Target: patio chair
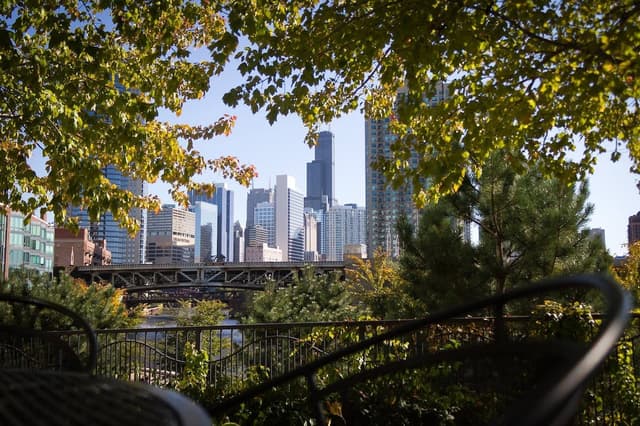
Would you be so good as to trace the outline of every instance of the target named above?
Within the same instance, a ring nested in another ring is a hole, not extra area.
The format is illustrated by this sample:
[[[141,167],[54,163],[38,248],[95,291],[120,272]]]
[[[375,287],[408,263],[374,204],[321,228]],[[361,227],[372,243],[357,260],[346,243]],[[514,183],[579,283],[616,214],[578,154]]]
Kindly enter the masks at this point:
[[[51,302],[8,294],[0,294],[0,407],[0,424],[11,426],[41,425],[45,426],[102,425],[204,426],[211,425],[211,420],[203,409],[189,398],[172,391],[138,383],[131,383],[95,376],[97,341],[95,333],[86,320],[68,308]]]
[[[0,369],[30,369],[83,372],[90,373],[96,367],[97,342],[95,333],[86,320],[68,308],[49,301],[9,294],[0,294]]]
[[[609,278],[589,275],[555,279],[522,287],[501,295],[497,295],[432,314],[425,318],[410,321],[390,330],[343,348],[281,376],[273,378],[209,407],[210,413],[221,418],[241,406],[258,402],[264,410],[274,390],[305,387],[308,412],[322,426],[331,418],[331,424],[368,424],[373,421],[384,422],[374,418],[366,419],[366,409],[355,415],[346,415],[366,398],[374,398],[369,402],[385,404],[386,411],[403,410],[402,397],[421,404],[436,403],[444,397],[459,404],[455,424],[538,425],[566,425],[573,421],[587,384],[615,346],[625,328],[631,306],[631,297]],[[588,291],[599,293],[604,307],[602,321],[582,337],[568,333],[561,326],[542,334],[528,322],[541,319],[509,316],[514,305],[520,307],[537,305],[554,296],[563,302],[571,294],[584,296]],[[422,410],[414,420],[404,420],[411,424],[440,424],[428,410]],[[391,420],[390,424],[399,424],[403,422]],[[416,388],[424,393],[415,394]],[[379,394],[372,397],[376,388]]]

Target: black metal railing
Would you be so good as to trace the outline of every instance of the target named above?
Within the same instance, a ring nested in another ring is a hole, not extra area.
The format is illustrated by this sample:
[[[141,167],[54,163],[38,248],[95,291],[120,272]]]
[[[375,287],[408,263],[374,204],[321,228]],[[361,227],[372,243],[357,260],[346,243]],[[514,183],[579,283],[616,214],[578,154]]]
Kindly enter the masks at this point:
[[[211,384],[215,384],[216,377],[227,372],[240,381],[242,377],[241,372],[256,365],[268,366],[285,370],[303,365],[318,356],[329,353],[407,322],[403,320],[387,321],[362,321],[225,325],[194,327],[173,327],[97,330],[99,346],[97,366],[95,371],[97,375],[114,377],[126,380],[145,381],[145,376],[140,372],[158,370],[148,375],[149,381],[154,377],[165,379],[179,375],[185,362],[183,350],[186,342],[192,342],[196,348],[208,351],[211,366],[209,380]],[[424,330],[393,344],[397,351],[420,351],[427,346],[434,347],[464,341],[487,339],[494,331],[494,320],[490,317],[450,319],[446,324]],[[640,336],[626,336],[619,344],[631,347],[629,351],[635,355],[632,360],[634,370],[640,373]],[[505,317],[512,333],[530,333],[530,317]],[[382,345],[376,348],[378,355],[384,352],[389,353],[391,345]],[[640,314],[634,314],[633,318],[640,321]]]
[[[137,329],[97,330],[99,346],[96,374],[125,380],[140,381],[160,385],[168,385],[181,374],[185,364],[184,349],[187,342],[191,342],[197,349],[206,351],[209,356],[208,384],[215,385],[221,380],[237,386],[246,379],[247,373],[257,366],[268,369],[269,375],[274,376],[296,368],[348,344],[353,343],[402,323],[402,321],[364,321],[360,322],[335,322],[237,325],[226,325],[202,327],[169,327]]]
[[[249,376],[259,367],[264,378],[277,377],[315,360],[322,356],[382,333],[407,322],[402,320],[392,321],[364,321],[230,325],[199,327],[168,327],[136,329],[97,330],[99,347],[95,375],[128,381],[141,382],[172,388],[183,373],[185,362],[184,348],[187,342],[209,353],[208,384],[212,386],[229,386],[240,390],[249,379],[255,386],[255,375]],[[640,323],[640,314],[634,314],[629,328],[630,333],[621,340],[599,373],[591,382],[584,398],[582,411],[579,420],[580,424],[610,424],[629,401],[617,394],[621,381],[631,380],[626,389],[630,392],[640,389],[634,381],[640,378],[640,335],[636,334]],[[347,374],[349,369],[361,369],[364,363],[371,367],[414,354],[428,352],[442,347],[492,339],[496,323],[491,317],[453,319],[433,327],[425,328],[396,340],[382,342],[342,365],[340,374]],[[504,317],[511,338],[525,337],[534,330],[532,321],[541,321],[530,317]],[[82,346],[76,334],[71,332],[58,332],[73,341],[75,345]],[[626,373],[626,377],[620,377],[621,372]]]

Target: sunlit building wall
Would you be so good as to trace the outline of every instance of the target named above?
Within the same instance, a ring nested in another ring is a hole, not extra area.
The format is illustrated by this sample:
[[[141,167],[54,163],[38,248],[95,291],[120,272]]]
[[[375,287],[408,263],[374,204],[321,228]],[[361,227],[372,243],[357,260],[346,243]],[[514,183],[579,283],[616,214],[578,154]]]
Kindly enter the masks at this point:
[[[304,261],[304,221],[303,217],[304,209],[304,195],[295,189],[295,180],[292,176],[282,175],[276,176],[275,199],[275,212],[276,246],[282,250],[283,261]]]
[[[24,216],[20,212],[5,211],[0,227],[5,237],[4,248],[5,254],[2,268],[6,277],[11,269],[27,269],[36,271],[40,273],[51,274],[53,270],[54,250],[54,226],[33,215],[25,225]]]

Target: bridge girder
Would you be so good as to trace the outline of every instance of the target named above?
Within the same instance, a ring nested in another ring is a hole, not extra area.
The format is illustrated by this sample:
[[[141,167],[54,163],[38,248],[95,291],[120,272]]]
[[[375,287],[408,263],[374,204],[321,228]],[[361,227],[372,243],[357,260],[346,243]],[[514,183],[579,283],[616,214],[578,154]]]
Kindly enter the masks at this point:
[[[290,285],[306,266],[313,266],[317,273],[326,273],[330,271],[338,271],[343,279],[345,264],[341,262],[257,262],[255,263],[193,264],[163,265],[130,265],[84,266],[74,268],[71,272],[72,276],[83,279],[88,282],[109,282],[115,287],[125,289],[129,292],[145,291],[155,289],[183,287],[216,287],[229,289],[258,290],[264,289],[264,284],[270,280],[275,280],[277,286],[282,287]]]

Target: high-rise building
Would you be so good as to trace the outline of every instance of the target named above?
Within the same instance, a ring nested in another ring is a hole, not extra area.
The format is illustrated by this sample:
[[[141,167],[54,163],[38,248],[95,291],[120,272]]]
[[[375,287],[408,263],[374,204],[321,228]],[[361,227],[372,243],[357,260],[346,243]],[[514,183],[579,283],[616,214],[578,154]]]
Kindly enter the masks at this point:
[[[189,203],[192,205],[199,201],[203,201],[217,206],[218,212],[216,253],[214,255],[214,259],[224,259],[230,261],[234,258],[233,251],[234,197],[233,191],[228,189],[225,183],[216,184],[216,190],[212,197],[206,194],[197,192],[193,190],[189,191]]]
[[[218,240],[217,236],[218,228],[218,209],[216,205],[202,201],[197,201],[188,208],[195,214],[195,235],[194,258],[194,262],[210,262],[214,260]]]
[[[31,217],[27,224],[24,223],[24,214],[6,209],[3,209],[0,214],[0,236],[2,236],[3,256],[0,261],[4,279],[8,277],[9,270],[22,268],[36,271],[42,273],[51,274],[53,270],[54,244],[54,226],[35,216]]]
[[[327,208],[336,204],[335,195],[335,163],[334,136],[332,132],[328,131],[323,131],[319,133],[318,142],[314,149],[315,155],[314,160],[307,164],[307,195],[304,199],[304,207],[316,210],[326,210]]]
[[[189,211],[169,204],[163,205],[161,210],[156,214],[149,215],[148,220],[147,257],[150,262],[158,264],[165,263],[190,263],[194,261],[195,237],[195,213]]]
[[[631,246],[635,242],[640,240],[640,211],[635,215],[633,215],[628,218],[628,245]]]
[[[327,212],[325,218],[327,245],[327,260],[332,261],[340,261],[344,260],[344,250],[345,246],[362,245],[366,245],[366,210],[354,204],[347,204],[343,206],[336,205],[330,208]]]
[[[244,231],[239,221],[234,222],[233,232],[234,254],[233,261],[237,263],[244,262],[245,249],[244,236]]]
[[[257,204],[254,210],[254,228],[260,227],[266,231],[266,242],[269,247],[276,247],[276,221],[275,204],[270,202],[262,202]]]
[[[265,202],[268,203],[273,203],[273,191],[271,188],[267,189],[261,188],[252,188],[249,192],[247,196],[246,224],[245,229],[249,228],[250,226],[254,225],[254,210],[258,204]]]
[[[246,225],[245,228],[245,250],[252,242],[255,247],[258,243],[254,238],[256,234],[255,223],[255,209],[259,204],[266,203],[273,205],[273,196],[274,194],[272,189],[256,188],[252,188],[247,195]],[[275,221],[273,224],[272,248],[275,244]],[[269,244],[268,240],[263,241]],[[261,240],[259,244],[263,244]]]
[[[8,210],[3,206],[5,205],[0,205],[0,279],[8,280],[8,257],[9,235],[9,227]]]
[[[113,264],[139,264],[145,262],[146,234],[146,228],[147,210],[135,208],[128,213],[140,223],[140,230],[134,237],[130,237],[127,231],[115,221],[111,212],[104,213],[97,222],[90,222],[87,212],[77,207],[69,207],[69,213],[70,217],[78,217],[80,227],[88,229],[91,240],[96,241],[105,240],[111,252]],[[114,166],[103,167],[103,175],[120,189],[127,190],[137,196],[146,195],[146,184],[142,180],[134,179],[123,174]]]
[[[276,178],[275,197],[275,216],[276,246],[282,250],[283,261],[304,261],[304,224],[303,220],[304,206],[304,198],[303,194],[295,189],[295,178],[285,175],[278,175]]]
[[[253,246],[248,246],[246,251],[246,255],[245,262],[279,262],[283,261],[282,249],[270,247],[265,243],[262,244]]]
[[[315,216],[312,212],[312,210],[304,209],[307,210],[303,213],[304,233],[305,238],[304,243],[304,251],[305,261],[317,261],[320,257],[318,239],[318,223]]]
[[[251,227],[247,228],[245,234],[246,248],[251,247],[256,247],[261,246],[265,243],[268,247],[269,236],[268,231],[262,225],[256,224]],[[245,258],[247,257],[245,254]],[[274,236],[275,239],[275,233]]]
[[[327,248],[326,228],[325,224],[326,210],[314,210],[309,208],[305,208],[305,214],[309,214],[313,217],[315,221],[316,233],[316,241],[317,245],[316,250],[321,260],[326,258]]]
[[[372,168],[371,164],[380,157],[391,158],[391,145],[396,139],[389,129],[390,118],[378,119],[365,118],[365,152],[366,186],[367,244],[370,258],[378,246],[392,256],[398,256],[400,247],[396,230],[396,223],[401,216],[407,217],[413,224],[417,226],[419,214],[412,199],[413,187],[410,183],[398,189],[394,189],[387,185],[386,179],[382,173]],[[424,99],[428,105],[437,104],[448,97],[448,86],[443,83],[439,83],[436,88],[436,94],[430,99]],[[403,100],[408,90],[404,88],[398,91],[396,105]],[[414,154],[410,160],[410,166],[415,167],[417,163],[417,158]]]
[[[598,240],[601,242],[602,246],[606,251],[606,247],[605,230],[602,228],[590,228],[589,231],[588,229],[590,238],[595,239],[593,240]]]

